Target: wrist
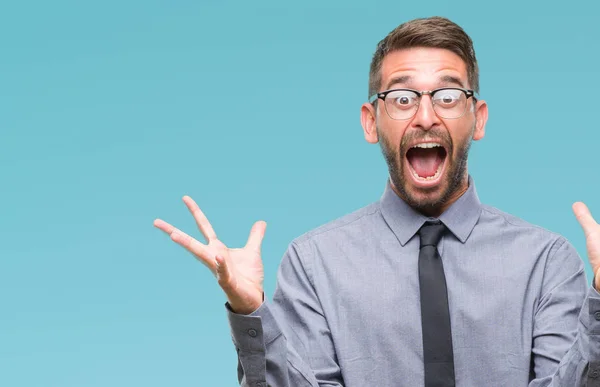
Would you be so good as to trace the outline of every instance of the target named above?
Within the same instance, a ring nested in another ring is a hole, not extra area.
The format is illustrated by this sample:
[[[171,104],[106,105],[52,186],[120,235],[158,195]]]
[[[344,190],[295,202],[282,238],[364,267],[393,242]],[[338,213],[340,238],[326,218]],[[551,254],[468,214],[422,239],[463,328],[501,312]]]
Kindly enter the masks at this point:
[[[249,302],[237,302],[233,300],[228,300],[229,307],[234,313],[242,315],[248,315],[254,312],[261,306],[264,301],[264,293],[263,293],[260,301],[258,300],[253,301]]]
[[[244,305],[245,306],[237,306],[234,304],[229,303],[230,308],[233,313],[241,315],[249,315],[256,311],[260,306],[261,305],[255,306],[257,307]]]
[[[593,285],[595,289],[599,292],[600,292],[600,266],[594,273],[594,281]]]

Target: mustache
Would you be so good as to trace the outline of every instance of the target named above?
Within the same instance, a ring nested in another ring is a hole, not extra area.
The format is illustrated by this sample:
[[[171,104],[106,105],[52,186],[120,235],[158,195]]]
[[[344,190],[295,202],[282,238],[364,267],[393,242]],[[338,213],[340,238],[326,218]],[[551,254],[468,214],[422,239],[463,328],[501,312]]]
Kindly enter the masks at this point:
[[[400,145],[400,149],[402,153],[406,153],[409,148],[409,144],[413,144],[416,142],[424,141],[425,140],[433,142],[438,142],[446,148],[447,152],[451,152],[453,145],[452,140],[448,132],[442,129],[438,128],[433,128],[426,131],[422,130],[414,130],[410,132],[405,133],[401,140]]]

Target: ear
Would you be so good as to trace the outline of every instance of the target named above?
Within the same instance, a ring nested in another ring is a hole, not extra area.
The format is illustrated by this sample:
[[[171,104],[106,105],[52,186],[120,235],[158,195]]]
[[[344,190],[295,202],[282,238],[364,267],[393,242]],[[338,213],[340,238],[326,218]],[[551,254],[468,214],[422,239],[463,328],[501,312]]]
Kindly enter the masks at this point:
[[[488,116],[488,108],[487,103],[483,100],[478,100],[475,106],[475,119],[476,117],[475,129],[473,135],[473,140],[477,141],[483,138],[485,134],[485,126],[487,122]]]
[[[361,124],[363,128],[365,138],[367,142],[374,144],[378,142],[378,137],[376,127],[376,108],[370,103],[364,103],[361,107]]]

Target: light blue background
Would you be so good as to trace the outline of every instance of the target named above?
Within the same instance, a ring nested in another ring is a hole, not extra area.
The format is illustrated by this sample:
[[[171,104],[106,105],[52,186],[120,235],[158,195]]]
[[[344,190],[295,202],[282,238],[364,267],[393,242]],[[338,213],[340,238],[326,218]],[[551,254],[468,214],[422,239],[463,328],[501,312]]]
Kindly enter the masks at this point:
[[[481,96],[489,102],[490,116],[485,139],[473,145],[469,167],[484,202],[566,236],[586,260],[583,235],[571,211],[572,202],[583,199],[600,219],[598,91],[600,87],[598,2],[499,2],[493,5],[482,2],[335,2],[305,1],[288,5],[278,2],[91,1],[7,2],[0,7],[0,386],[146,386],[236,386],[236,356],[228,333],[223,296],[210,272],[151,225],[157,216],[199,236],[180,198],[187,193],[197,200],[226,244],[243,245],[252,222],[261,218],[269,222],[264,245],[267,296],[273,295],[277,266],[288,243],[296,236],[378,199],[383,190],[387,171],[378,147],[365,143],[359,121],[359,105],[366,99],[368,68],[376,43],[398,24],[418,16],[445,15],[462,25],[474,40],[481,69]]]

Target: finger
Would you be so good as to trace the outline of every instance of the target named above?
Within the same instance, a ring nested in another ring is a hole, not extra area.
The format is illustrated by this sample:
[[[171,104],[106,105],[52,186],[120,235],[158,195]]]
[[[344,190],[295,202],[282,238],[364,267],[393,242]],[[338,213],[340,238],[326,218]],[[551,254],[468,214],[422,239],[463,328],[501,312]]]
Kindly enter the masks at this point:
[[[576,217],[580,224],[583,229],[586,236],[594,230],[598,225],[592,216],[587,206],[582,202],[577,202],[573,204],[573,211]]]
[[[154,223],[154,226],[163,231],[169,235],[170,235],[175,228],[176,227],[174,227],[168,223],[160,219],[155,219]]]
[[[251,229],[248,240],[246,244],[246,248],[256,251],[260,252],[261,245],[263,240],[266,228],[266,222],[262,221],[257,221]]]
[[[192,214],[195,220],[198,227],[208,242],[209,241],[217,239],[216,233],[214,231],[210,223],[204,214],[194,200],[187,195],[183,197],[183,200],[189,210]]]
[[[180,245],[190,252],[198,259],[212,270],[214,271],[215,267],[214,257],[208,250],[205,245],[201,243],[187,234],[164,221],[158,219],[154,221],[154,225],[169,235],[174,242]]]
[[[195,256],[204,264],[213,271],[215,270],[215,264],[214,255],[207,249],[205,245],[198,241],[194,238],[183,232],[177,229],[171,233],[171,239],[176,243],[183,247]]]
[[[216,273],[219,285],[225,290],[229,286],[230,280],[230,276],[229,267],[225,258],[221,255],[218,255],[215,257]]]

